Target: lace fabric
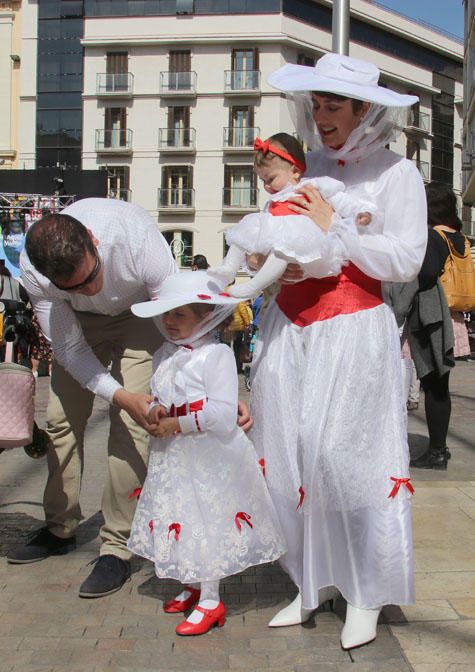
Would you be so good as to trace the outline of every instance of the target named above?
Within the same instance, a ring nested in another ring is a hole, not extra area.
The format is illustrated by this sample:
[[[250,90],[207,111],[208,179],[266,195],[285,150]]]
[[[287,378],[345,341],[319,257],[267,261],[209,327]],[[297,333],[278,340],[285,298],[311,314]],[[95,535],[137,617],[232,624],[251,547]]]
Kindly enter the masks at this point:
[[[308,146],[312,150],[318,151],[329,158],[351,162],[357,161],[372,154],[379,149],[395,141],[402,131],[407,125],[410,113],[406,107],[386,107],[373,103],[365,116],[356,129],[351,132],[344,145],[339,149],[333,149],[325,146],[322,142],[313,120],[312,111],[313,106],[311,92],[292,92],[287,94],[287,99],[292,120],[298,135]]]

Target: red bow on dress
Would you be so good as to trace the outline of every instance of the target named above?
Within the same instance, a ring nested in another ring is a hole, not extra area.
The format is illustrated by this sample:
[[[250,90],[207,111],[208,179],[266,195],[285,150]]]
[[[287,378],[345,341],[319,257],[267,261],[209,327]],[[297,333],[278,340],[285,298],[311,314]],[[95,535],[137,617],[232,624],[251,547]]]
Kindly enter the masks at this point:
[[[300,496],[298,506],[297,504],[297,509],[299,509],[302,505],[304,500],[305,494],[304,488],[301,485],[299,488],[299,492]]]
[[[181,530],[181,525],[178,523],[173,523],[169,525],[168,532],[168,538],[170,537],[170,533],[174,531],[175,533],[175,540],[178,541]]]
[[[410,478],[401,478],[389,477],[395,483],[388,497],[389,498],[394,498],[398,492],[401,486],[404,485],[408,491],[412,494],[415,492],[413,487],[410,482]]]
[[[235,523],[239,531],[242,529],[241,524],[239,521],[242,520],[243,522],[247,523],[250,528],[254,528],[251,522],[251,516],[245,512],[238,512],[235,517]]]
[[[128,499],[132,499],[135,498],[139,499],[142,489],[141,487],[135,489],[128,495]]]

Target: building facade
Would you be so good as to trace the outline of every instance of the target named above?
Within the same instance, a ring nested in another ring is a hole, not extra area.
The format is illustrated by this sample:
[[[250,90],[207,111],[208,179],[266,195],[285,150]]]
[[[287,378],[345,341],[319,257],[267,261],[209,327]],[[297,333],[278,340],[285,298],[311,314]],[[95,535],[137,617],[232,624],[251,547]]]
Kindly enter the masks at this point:
[[[149,211],[171,244],[180,265],[188,266],[194,253],[204,253],[212,264],[222,257],[224,250],[224,231],[244,214],[262,207],[266,199],[253,174],[253,139],[293,129],[284,95],[267,86],[267,75],[287,62],[312,63],[331,48],[331,2],[324,0],[149,0],[49,0],[42,2],[24,1],[24,47],[36,45],[36,61],[26,63],[31,72],[22,92],[20,160],[26,167],[63,166],[107,170],[109,195],[138,203]],[[350,55],[372,61],[382,70],[382,83],[398,91],[417,94],[420,100],[405,131],[392,148],[416,163],[424,179],[448,182],[461,194],[462,78],[463,47],[460,42],[365,0],[351,0]],[[65,185],[68,192],[74,192],[74,185]]]
[[[464,33],[465,37],[464,44],[464,93],[463,116],[463,152],[462,175],[462,195],[465,206],[465,230],[475,238],[475,222],[467,216],[471,211],[471,206],[475,206],[475,0],[465,0]]]
[[[21,50],[22,46],[21,33],[21,2],[17,0],[8,2],[0,1],[0,89],[3,93],[0,97],[0,166],[7,168],[17,168],[18,154],[18,120],[20,100]]]

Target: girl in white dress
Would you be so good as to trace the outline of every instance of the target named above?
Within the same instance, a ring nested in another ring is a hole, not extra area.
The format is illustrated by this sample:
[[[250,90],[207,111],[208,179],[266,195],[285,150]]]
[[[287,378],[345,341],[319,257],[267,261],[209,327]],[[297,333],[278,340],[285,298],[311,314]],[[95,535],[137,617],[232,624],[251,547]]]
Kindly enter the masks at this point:
[[[222,263],[207,270],[226,284],[234,280],[239,269],[245,265],[246,255],[252,253],[268,255],[264,265],[250,281],[232,286],[228,290],[232,296],[244,298],[258,295],[267,287],[278,280],[289,262],[303,264],[318,260],[326,254],[326,237],[310,218],[296,212],[289,198],[296,195],[296,186],[313,185],[341,216],[354,219],[357,225],[366,226],[372,221],[376,208],[368,199],[356,198],[347,194],[343,183],[330,177],[301,178],[306,168],[305,152],[297,139],[286,133],[277,133],[265,141],[257,138],[254,144],[255,154],[255,170],[265,189],[271,196],[262,213],[250,213],[224,234],[230,247]],[[337,273],[342,265],[337,258],[333,271]],[[301,198],[304,205],[308,202]]]
[[[132,312],[141,317],[159,316],[159,327],[167,341],[155,354],[152,390],[155,400],[150,407],[149,420],[154,426],[147,477],[140,495],[128,545],[133,552],[154,562],[157,577],[175,579],[186,585],[177,597],[164,605],[166,613],[183,612],[195,605],[194,611],[175,628],[179,635],[200,635],[215,625],[224,626],[225,608],[219,597],[219,580],[247,568],[274,560],[286,551],[278,520],[266,488],[263,472],[253,447],[241,428],[237,426],[238,381],[234,356],[229,346],[216,342],[212,332],[232,311],[238,301],[221,290],[205,271],[172,275],[162,284],[159,299],[132,306]]]

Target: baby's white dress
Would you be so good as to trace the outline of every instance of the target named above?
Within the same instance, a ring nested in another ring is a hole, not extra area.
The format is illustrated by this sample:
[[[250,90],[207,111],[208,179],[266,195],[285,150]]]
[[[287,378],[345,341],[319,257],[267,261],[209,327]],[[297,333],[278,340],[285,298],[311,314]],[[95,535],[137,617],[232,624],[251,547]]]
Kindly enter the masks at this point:
[[[368,200],[347,194],[343,183],[333,178],[324,176],[317,178],[304,178],[296,185],[289,185],[277,193],[272,195],[262,212],[248,214],[225,233],[226,244],[238,246],[245,253],[259,253],[267,255],[271,252],[297,263],[307,263],[320,258],[326,249],[326,234],[306,215],[293,213],[289,209],[288,214],[272,214],[272,206],[278,203],[286,203],[290,196],[298,195],[296,189],[308,185],[314,186],[341,217],[355,219],[359,212],[376,213],[376,206]]]
[[[278,519],[266,487],[264,476],[252,444],[237,423],[238,383],[234,355],[227,345],[216,343],[209,335],[194,344],[192,349],[166,342],[156,354],[154,360],[158,367],[152,377],[152,393],[166,409],[182,408],[180,412],[191,411],[179,419],[182,432],[166,439],[152,438],[147,477],[140,495],[128,545],[133,552],[154,562],[157,577],[176,579],[184,583],[218,580],[246,569],[279,558],[286,550]],[[202,410],[192,410],[199,407],[203,399]]]

